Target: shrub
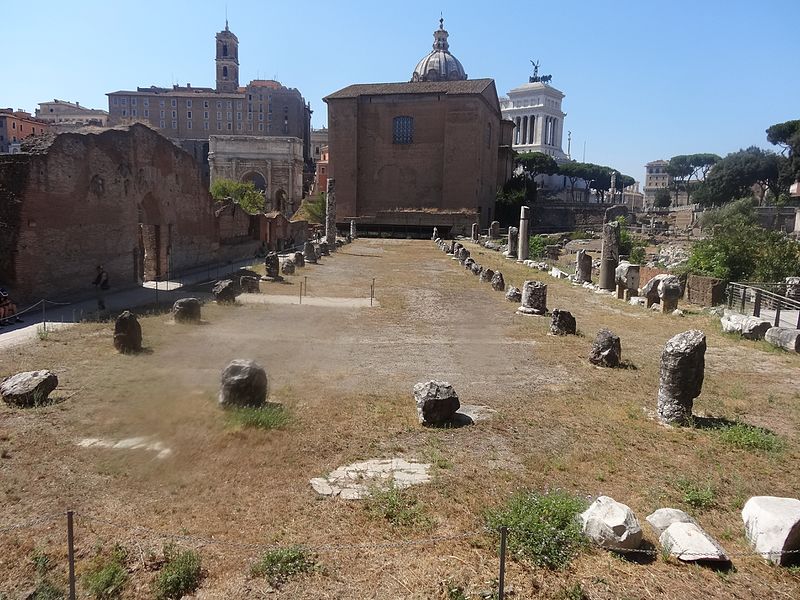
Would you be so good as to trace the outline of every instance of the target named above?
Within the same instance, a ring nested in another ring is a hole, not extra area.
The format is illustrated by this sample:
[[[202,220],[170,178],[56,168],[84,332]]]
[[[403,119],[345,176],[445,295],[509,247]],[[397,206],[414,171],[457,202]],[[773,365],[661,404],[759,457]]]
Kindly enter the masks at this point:
[[[394,526],[406,527],[415,526],[431,526],[431,519],[425,514],[424,507],[413,493],[393,487],[385,489],[373,489],[365,503],[366,509],[374,516],[384,519]]]
[[[593,235],[587,231],[583,230],[575,230],[569,234],[570,239],[572,240],[593,239]]]
[[[682,479],[678,481],[678,487],[683,493],[683,502],[692,507],[698,509],[707,509],[711,507],[715,504],[715,493],[711,485],[707,484],[703,486],[694,483],[688,480]]]
[[[496,531],[502,526],[509,527],[508,546],[510,553],[519,559],[527,559],[537,565],[553,569],[563,568],[568,565],[586,543],[576,515],[586,508],[587,501],[559,489],[545,493],[529,492],[519,493],[511,497],[504,507],[489,511],[487,515],[487,525]]]
[[[529,255],[531,259],[540,258],[544,255],[546,245],[548,245],[548,237],[540,235],[529,236]]]
[[[313,555],[301,546],[294,546],[289,548],[267,551],[251,568],[251,577],[265,577],[273,587],[278,588],[295,575],[307,573],[313,570],[316,565]]]
[[[645,262],[646,255],[645,254],[645,250],[643,246],[634,246],[630,252],[629,259],[632,264],[641,264]]]
[[[88,592],[95,598],[102,600],[120,597],[128,578],[128,573],[125,567],[125,561],[127,557],[125,550],[117,544],[109,558],[98,558],[84,577],[84,584]]]
[[[720,433],[720,440],[725,443],[740,449],[755,451],[777,452],[783,449],[785,443],[780,437],[768,430],[743,423],[736,423],[736,424],[723,428]]]
[[[154,580],[153,585],[154,596],[158,600],[178,600],[183,596],[196,590],[199,586],[202,576],[201,558],[197,552],[191,550],[179,551],[174,544],[168,544],[164,549],[165,564]]]
[[[265,201],[264,195],[256,189],[252,181],[244,182],[240,182],[228,179],[221,178],[216,179],[212,182],[209,190],[213,198],[218,201],[222,201],[226,198],[231,198],[238,203],[247,212],[253,214],[263,212]]]
[[[696,243],[693,247],[687,265],[689,272],[732,281],[779,281],[800,271],[800,243],[777,232],[766,230],[758,225],[751,198],[734,202],[714,211],[707,211],[700,220],[704,228],[711,228],[711,236]]]
[[[283,427],[290,421],[290,416],[287,410],[281,406],[269,405],[262,407],[242,407],[232,408],[226,411],[228,421],[229,425],[247,428],[255,428],[267,430]]]

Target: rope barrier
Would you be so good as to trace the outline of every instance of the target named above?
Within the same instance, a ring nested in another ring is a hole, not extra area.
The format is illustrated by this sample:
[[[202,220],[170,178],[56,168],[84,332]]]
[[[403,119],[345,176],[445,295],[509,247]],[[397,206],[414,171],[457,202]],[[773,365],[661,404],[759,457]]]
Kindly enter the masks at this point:
[[[216,539],[212,537],[159,531],[139,525],[131,525],[81,512],[74,512],[75,516],[85,521],[104,525],[135,534],[143,534],[158,538],[243,549],[258,552],[286,548],[287,545],[248,543]],[[315,552],[350,550],[372,550],[429,545],[469,539],[489,534],[500,535],[500,529],[483,527],[472,531],[453,534],[392,541],[363,543],[337,543],[303,546],[307,550]],[[0,526],[0,534],[20,530],[54,522],[63,518],[63,513],[52,514],[10,525]],[[596,544],[589,541],[589,545],[594,548],[630,555],[634,554],[650,556],[656,556],[669,553],[669,549],[628,548]],[[762,557],[762,553],[752,551],[724,552],[727,558]],[[568,537],[563,530],[553,529],[547,543],[567,541]],[[800,554],[800,548],[768,553],[772,557]],[[699,558],[707,557],[709,553],[691,552],[678,552],[681,558],[689,558],[695,556]],[[529,532],[513,528],[507,528],[508,534],[528,536]]]
[[[110,526],[115,528],[132,532],[140,532],[148,534],[154,537],[183,540],[189,542],[240,548],[257,551],[264,551],[285,548],[285,545],[269,544],[242,543],[186,534],[177,534],[161,532],[138,525],[131,526],[76,511],[76,516],[85,520]],[[457,540],[473,538],[484,534],[489,530],[484,528],[476,531],[456,534],[387,542],[363,543],[354,544],[338,543],[303,547],[309,550],[318,552],[357,549],[382,549],[396,547],[425,545]]]
[[[8,525],[0,527],[0,534],[33,527],[41,524],[50,523],[63,518],[63,513],[56,513],[58,514],[53,514],[11,525]]]

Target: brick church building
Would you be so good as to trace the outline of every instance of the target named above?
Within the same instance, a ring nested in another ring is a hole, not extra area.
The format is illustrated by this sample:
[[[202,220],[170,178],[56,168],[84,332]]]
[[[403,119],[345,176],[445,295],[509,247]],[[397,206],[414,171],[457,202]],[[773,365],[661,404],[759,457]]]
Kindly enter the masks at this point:
[[[410,82],[350,85],[327,96],[330,153],[329,176],[336,180],[337,221],[344,225],[355,219],[361,231],[402,235],[429,235],[434,226],[443,234],[468,234],[472,223],[477,221],[483,229],[492,221],[497,190],[512,175],[512,121],[503,120],[495,84],[492,79],[468,79],[460,62],[449,52],[448,33],[441,22],[434,34],[433,50],[418,63]]]

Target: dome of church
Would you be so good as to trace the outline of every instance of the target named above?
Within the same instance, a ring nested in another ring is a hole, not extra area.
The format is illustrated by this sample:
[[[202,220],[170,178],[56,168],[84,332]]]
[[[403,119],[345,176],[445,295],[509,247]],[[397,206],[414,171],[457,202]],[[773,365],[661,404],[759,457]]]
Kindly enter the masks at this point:
[[[466,80],[467,76],[462,65],[458,59],[449,52],[448,33],[443,27],[443,19],[440,19],[440,28],[434,32],[434,39],[433,50],[418,63],[412,76],[411,82],[424,81],[443,81]]]

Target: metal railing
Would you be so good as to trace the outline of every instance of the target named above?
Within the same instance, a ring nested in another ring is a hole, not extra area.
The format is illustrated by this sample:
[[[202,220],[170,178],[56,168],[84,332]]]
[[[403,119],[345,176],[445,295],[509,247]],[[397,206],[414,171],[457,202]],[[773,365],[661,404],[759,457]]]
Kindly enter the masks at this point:
[[[727,285],[727,305],[729,309],[736,310],[740,313],[762,318],[771,321],[775,327],[786,327],[800,329],[800,301],[792,299],[769,289],[785,291],[785,284],[755,283],[738,283],[734,282]]]

